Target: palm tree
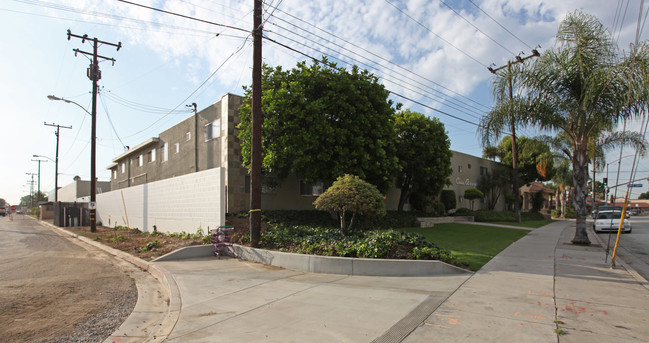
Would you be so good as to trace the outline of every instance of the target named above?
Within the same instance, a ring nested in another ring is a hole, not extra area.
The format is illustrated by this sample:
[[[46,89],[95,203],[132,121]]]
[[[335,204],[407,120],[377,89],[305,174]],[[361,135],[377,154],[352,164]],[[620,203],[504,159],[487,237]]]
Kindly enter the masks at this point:
[[[525,64],[511,63],[511,61],[501,73],[495,73],[495,70],[490,69],[496,76],[493,81],[493,93],[496,103],[494,107],[486,116],[482,118],[479,130],[482,137],[482,145],[488,147],[492,145],[494,139],[500,137],[504,130],[509,130],[511,135],[512,157],[512,186],[514,197],[515,218],[517,222],[521,223],[520,208],[518,170],[518,155],[515,129],[519,124],[518,119],[529,108],[527,99],[522,86]],[[535,55],[539,53],[535,51]]]
[[[637,100],[631,98],[631,89],[637,80],[630,77],[631,65],[618,56],[614,42],[601,23],[593,16],[577,11],[567,16],[560,25],[557,36],[557,47],[545,53],[527,74],[525,83],[534,99],[534,113],[528,112],[528,116],[520,119],[524,123],[541,129],[564,134],[569,144],[565,150],[570,153],[574,191],[573,203],[576,211],[576,229],[572,244],[590,244],[586,231],[586,199],[589,158],[589,146],[593,137],[599,137],[610,125],[633,114],[631,110]]]

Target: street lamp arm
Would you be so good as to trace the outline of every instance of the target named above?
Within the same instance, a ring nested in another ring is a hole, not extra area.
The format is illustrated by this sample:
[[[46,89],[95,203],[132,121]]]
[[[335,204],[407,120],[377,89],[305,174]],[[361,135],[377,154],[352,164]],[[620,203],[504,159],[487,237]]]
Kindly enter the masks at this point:
[[[34,154],[33,157],[36,158],[44,158],[48,159],[53,162],[57,162],[55,160],[49,157],[41,155],[38,155]]]
[[[64,102],[73,104],[79,107],[85,111],[88,115],[92,116],[92,113],[90,112],[85,108],[81,105],[71,100],[66,99],[52,95],[48,95],[47,97],[49,100],[56,101],[64,101]]]

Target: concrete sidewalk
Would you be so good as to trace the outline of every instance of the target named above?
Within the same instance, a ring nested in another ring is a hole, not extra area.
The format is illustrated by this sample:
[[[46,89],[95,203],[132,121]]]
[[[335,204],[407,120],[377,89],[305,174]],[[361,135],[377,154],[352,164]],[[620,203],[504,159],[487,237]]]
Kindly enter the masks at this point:
[[[205,258],[156,263],[170,272],[178,285],[181,299],[180,317],[165,342],[208,342],[218,340],[233,342],[556,342],[646,342],[649,335],[649,289],[645,280],[638,280],[622,266],[612,270],[605,262],[602,248],[574,246],[569,243],[574,234],[574,221],[559,221],[532,232],[506,249],[475,274],[428,277],[379,277],[317,274],[278,268],[230,259]]]
[[[647,342],[649,335],[649,290],[645,279],[637,279],[623,267],[612,269],[604,261],[604,250],[598,246],[584,247],[570,244],[575,228],[575,221],[559,221],[532,232],[500,253],[465,283],[420,325],[404,342],[590,342]],[[593,233],[589,232],[591,242],[597,243]]]

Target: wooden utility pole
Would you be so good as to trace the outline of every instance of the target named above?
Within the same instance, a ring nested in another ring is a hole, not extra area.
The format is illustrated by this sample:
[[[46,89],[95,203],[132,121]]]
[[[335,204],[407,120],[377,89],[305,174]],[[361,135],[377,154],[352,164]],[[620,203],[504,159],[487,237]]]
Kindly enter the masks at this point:
[[[252,247],[257,247],[260,239],[261,223],[261,137],[262,120],[261,105],[262,88],[261,85],[262,63],[262,35],[263,31],[262,22],[262,0],[254,0],[253,25],[253,60],[252,83],[252,98],[251,143],[250,212],[249,218],[250,222],[250,239]]]
[[[116,47],[118,52],[121,47],[121,42],[115,44],[99,40],[98,38],[89,39],[87,35],[80,36],[72,34],[70,30],[67,30],[68,41],[73,37],[81,39],[83,44],[87,40],[93,42],[93,53],[84,52],[78,49],[74,49],[75,55],[79,53],[92,56],[92,62],[90,66],[87,70],[87,76],[93,83],[92,105],[91,144],[91,176],[90,185],[91,189],[90,206],[90,216],[91,232],[96,232],[96,145],[97,98],[98,86],[98,80],[101,79],[101,72],[99,68],[99,59],[112,61],[114,65],[115,59],[98,55],[98,49],[99,43]]]
[[[516,222],[521,223],[520,204],[520,194],[518,180],[518,160],[515,127],[515,116],[511,107],[513,100],[513,89],[511,67],[514,63],[522,63],[529,58],[541,56],[537,49],[533,49],[531,55],[524,57],[516,56],[516,61],[508,61],[507,64],[495,69],[488,67],[488,69],[491,73],[496,74],[500,70],[506,67],[507,69],[508,87],[508,91],[510,106],[510,128],[512,140],[512,157],[513,179],[513,188]]]
[[[56,134],[57,141],[56,145],[55,166],[55,203],[59,202],[58,201],[58,168],[59,146],[59,133],[61,128],[70,129],[72,129],[72,126],[65,126],[53,123],[51,124],[44,122],[44,126],[49,126],[56,127],[55,136]]]

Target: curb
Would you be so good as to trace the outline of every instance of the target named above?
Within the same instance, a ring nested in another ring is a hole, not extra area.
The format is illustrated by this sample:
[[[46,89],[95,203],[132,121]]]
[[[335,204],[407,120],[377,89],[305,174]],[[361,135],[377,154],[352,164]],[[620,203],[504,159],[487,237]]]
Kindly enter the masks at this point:
[[[169,299],[168,308],[160,323],[157,323],[155,328],[149,332],[145,327],[141,329],[141,335],[131,335],[127,341],[131,341],[134,337],[141,337],[143,342],[162,342],[170,335],[180,316],[181,302],[180,290],[176,282],[171,273],[161,267],[124,252],[91,240],[87,238],[45,222],[36,220],[39,224],[55,230],[59,234],[77,239],[85,244],[90,245],[127,262],[148,273],[155,278],[162,287]],[[120,326],[129,325],[132,327],[139,327],[141,321],[134,318],[132,313]],[[124,341],[124,340],[119,328],[104,341],[106,342]]]
[[[642,285],[647,288],[649,288],[649,281],[641,275],[633,268],[629,265],[618,255],[615,260],[626,269],[631,275],[637,281]],[[603,248],[601,249],[605,251],[606,244],[598,235],[592,228],[592,226],[589,226],[588,229],[590,233],[593,233],[596,239]]]
[[[473,274],[471,271],[436,260],[409,260],[387,259],[355,258],[311,255],[307,254],[290,253],[254,248],[233,244],[233,250],[237,258],[242,260],[294,270],[315,273],[366,276],[405,276],[409,277],[422,276]],[[184,247],[157,258],[152,262],[170,261],[204,257],[214,257],[214,247],[210,245]]]

